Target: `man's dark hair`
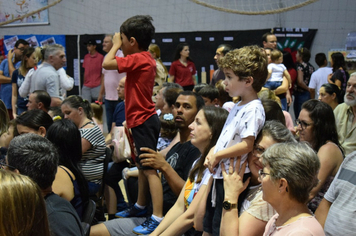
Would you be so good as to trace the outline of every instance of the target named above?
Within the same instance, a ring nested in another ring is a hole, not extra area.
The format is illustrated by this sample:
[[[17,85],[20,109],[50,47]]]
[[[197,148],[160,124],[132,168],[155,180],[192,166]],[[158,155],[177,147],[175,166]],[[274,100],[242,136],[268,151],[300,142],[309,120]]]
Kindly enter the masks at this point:
[[[45,91],[43,90],[36,90],[32,93],[36,94],[36,101],[37,103],[42,102],[44,106],[44,108],[48,111],[50,107],[51,102],[51,98],[49,94]]]
[[[204,87],[197,93],[200,95],[200,96],[208,98],[212,101],[217,98],[218,100],[219,98],[219,91],[216,87],[209,85]]]
[[[320,67],[325,65],[324,64],[327,59],[325,53],[319,53],[315,55],[315,60],[316,64]]]
[[[184,90],[183,89],[174,87],[168,87],[164,90],[163,95],[164,99],[170,108],[175,104],[176,100],[179,95],[180,92]]]
[[[276,35],[270,32],[266,32],[268,33],[263,34],[262,39],[262,43],[263,41],[267,42],[267,37],[271,35]]]
[[[178,96],[180,95],[187,96],[194,96],[196,99],[196,105],[198,112],[205,104],[205,103],[202,97],[196,93],[191,91],[184,91],[180,92]]]
[[[228,52],[232,50],[233,48],[231,45],[227,44],[221,44],[217,47],[219,48],[223,47],[222,54],[224,55]]]
[[[25,46],[29,45],[29,44],[26,40],[22,39],[18,39],[20,40],[17,40],[14,46],[14,47],[18,48],[19,45],[22,44]]]
[[[43,137],[39,135],[31,133],[26,133],[28,134],[23,134],[14,138],[10,143],[7,155],[8,164],[18,170],[22,174],[30,177],[33,181],[37,183],[41,189],[45,189],[51,186],[55,178],[57,170],[59,158],[58,154],[56,149],[50,141]]]
[[[121,25],[120,29],[120,33],[124,33],[128,40],[133,36],[136,40],[138,44],[140,50],[148,51],[149,44],[150,44],[155,33],[155,28],[152,24],[153,20],[151,16],[147,15],[137,15],[128,19]]]

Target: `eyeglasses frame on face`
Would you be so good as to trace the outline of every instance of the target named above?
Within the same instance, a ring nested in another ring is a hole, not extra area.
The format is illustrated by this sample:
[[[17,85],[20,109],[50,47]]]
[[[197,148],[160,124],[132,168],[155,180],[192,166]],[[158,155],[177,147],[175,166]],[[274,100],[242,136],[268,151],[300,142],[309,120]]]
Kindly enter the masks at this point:
[[[307,128],[309,126],[313,125],[313,123],[308,123],[304,121],[297,119],[295,121],[298,127],[300,125],[302,129],[303,130]]]
[[[19,49],[22,53],[25,49],[25,47],[20,47],[22,48],[16,48]]]
[[[263,172],[263,169],[261,169],[258,171],[259,177],[261,180],[267,175],[270,175],[270,173]]]

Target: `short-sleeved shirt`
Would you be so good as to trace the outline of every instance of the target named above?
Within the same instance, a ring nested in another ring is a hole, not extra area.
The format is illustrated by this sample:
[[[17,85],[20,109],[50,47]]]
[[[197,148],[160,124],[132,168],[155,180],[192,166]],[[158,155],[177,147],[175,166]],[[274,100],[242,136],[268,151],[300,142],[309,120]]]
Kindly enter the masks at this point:
[[[206,168],[203,173],[203,175],[202,179],[198,184],[196,181],[198,177],[197,175],[195,176],[194,181],[192,181],[188,178],[185,185],[184,196],[184,201],[186,209],[189,207],[195,196],[203,185],[207,185],[212,175],[208,169]],[[192,166],[192,168],[194,167],[201,157],[195,161]]]
[[[13,73],[11,83],[15,83],[17,87],[17,91],[20,86],[21,86],[25,79],[25,78],[21,73],[20,74],[18,69],[16,69]],[[27,98],[22,98],[18,92],[17,99],[17,104],[16,104],[18,108],[26,109],[26,107],[28,100]]]
[[[166,156],[166,160],[183,180],[187,180],[190,169],[194,161],[201,155],[199,150],[189,142],[181,143],[179,142],[172,147]],[[161,180],[162,181],[163,193],[163,200],[164,198],[163,206],[163,210],[164,214],[173,206],[177,199],[177,196],[173,192],[163,174]]]
[[[87,87],[92,88],[99,86],[100,86],[101,82],[102,63],[103,63],[104,56],[97,52],[93,55],[89,54],[89,53],[84,56],[84,59],[82,67],[86,70],[84,70],[84,75],[85,79],[83,85]]]
[[[262,128],[264,124],[265,120],[265,114],[264,109],[260,100],[256,99],[244,105],[240,105],[239,106],[240,102],[236,104],[230,112],[215,147],[215,153],[219,151],[230,147],[241,142],[245,138],[253,135],[255,139]],[[224,158],[219,164],[214,175],[214,179],[223,179],[221,165],[222,161],[225,165],[225,168],[228,169],[230,162],[229,158]],[[241,156],[241,166],[247,158],[247,153]],[[249,172],[249,169],[246,169],[246,172]]]
[[[315,70],[313,66],[308,62],[309,63],[303,62],[297,64],[297,71],[302,71],[303,73],[303,81],[307,87],[309,85],[310,79],[312,74]],[[305,91],[302,87],[298,86],[298,83],[295,83],[295,88],[293,89],[297,92],[305,92]]]
[[[57,72],[54,67],[50,64],[46,62],[45,62],[36,70],[35,70],[32,76],[31,83],[31,93],[36,90],[43,90],[45,91],[52,97],[60,98],[61,97],[59,85],[60,84],[59,80],[59,76]]]
[[[310,82],[308,86],[310,88],[315,89],[315,99],[318,99],[319,95],[319,90],[322,85],[326,83],[328,83],[328,75],[332,73],[332,68],[328,67],[324,67],[317,69],[311,76]],[[313,97],[312,99],[314,99]]]
[[[119,103],[116,106],[115,110],[113,114],[113,122],[115,122],[115,125],[118,126],[122,126],[122,124],[125,120],[125,102],[123,101]]]
[[[125,109],[126,123],[128,128],[134,128],[144,123],[149,118],[156,113],[155,109],[155,105],[152,100],[152,96],[155,76],[156,74],[156,63],[148,51],[128,55],[124,58],[116,57],[119,72],[126,72],[127,76],[125,84]]]
[[[105,99],[111,101],[117,101],[118,99],[117,87],[118,87],[120,80],[126,76],[126,73],[120,73],[116,70],[107,70],[103,68],[102,69],[102,73],[104,76],[105,95]],[[116,54],[116,56],[120,57],[124,57],[124,56],[121,50],[118,50]]]
[[[339,140],[339,141],[344,150],[345,155],[347,155],[356,150],[356,123],[353,123],[354,115],[351,107],[344,103],[342,103],[337,106],[334,110],[334,113]]]
[[[324,230],[327,235],[355,235],[356,229],[356,177],[356,151],[355,151],[348,155],[347,155],[340,167],[338,172],[330,186],[324,197],[328,201],[332,203],[330,208],[324,225]]]
[[[282,82],[283,80],[283,73],[286,69],[286,67],[282,64],[270,63],[267,68],[269,69],[267,70],[272,70],[272,72],[271,76],[268,81],[273,82]]]
[[[0,98],[4,103],[7,109],[12,109],[11,98],[12,100],[12,86],[11,82],[7,83],[4,83],[0,84]],[[9,77],[10,77],[8,64],[8,60],[6,59],[2,61],[0,65],[0,71],[2,71],[4,76]],[[15,68],[18,69],[21,64],[21,61],[20,61],[15,64]]]
[[[194,82],[192,76],[196,74],[196,69],[195,64],[191,61],[188,60],[187,62],[187,66],[183,65],[179,60],[175,60],[177,61],[172,62],[169,72],[170,75],[174,76],[174,82],[180,84],[183,88],[183,86],[187,86],[194,85]]]
[[[94,127],[90,128],[80,128],[81,137],[87,140],[92,145],[91,148],[86,151],[82,156],[82,158],[79,164],[81,167],[83,174],[88,181],[100,184],[102,179],[103,171],[103,163],[105,158],[105,154],[106,146],[104,137],[99,127],[95,125]]]
[[[275,214],[269,221],[266,226],[263,236],[301,236],[299,235],[308,236],[325,236],[323,229],[320,224],[315,218],[314,216],[304,217],[302,217],[291,223],[286,225],[280,226],[276,226],[275,223],[278,218],[279,214]],[[334,234],[337,235],[343,235],[341,234]]]

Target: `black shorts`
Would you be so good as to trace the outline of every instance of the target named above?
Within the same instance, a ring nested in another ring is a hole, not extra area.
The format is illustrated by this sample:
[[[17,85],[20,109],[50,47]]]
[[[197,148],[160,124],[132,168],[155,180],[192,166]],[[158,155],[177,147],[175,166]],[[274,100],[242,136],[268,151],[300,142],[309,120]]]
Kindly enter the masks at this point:
[[[150,167],[142,167],[139,157],[143,152],[139,149],[142,147],[147,147],[151,149],[156,150],[161,125],[158,117],[155,113],[155,115],[153,115],[149,118],[142,124],[136,127],[132,128],[131,129],[133,140],[134,141],[137,152],[136,163],[138,163],[139,167],[139,169],[153,169]]]

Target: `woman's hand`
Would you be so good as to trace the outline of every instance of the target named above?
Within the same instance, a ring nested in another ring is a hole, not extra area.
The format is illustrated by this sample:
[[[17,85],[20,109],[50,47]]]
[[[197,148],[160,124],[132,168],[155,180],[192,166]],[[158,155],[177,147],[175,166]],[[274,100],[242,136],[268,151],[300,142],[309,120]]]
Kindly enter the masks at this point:
[[[230,158],[230,165],[227,174],[226,172],[224,163],[221,165],[224,183],[225,199],[226,200],[237,200],[239,195],[246,189],[250,181],[249,177],[243,184],[243,178],[245,170],[247,164],[246,160],[240,168],[241,157],[236,160],[235,171],[233,167],[234,158]]]
[[[332,73],[330,74],[329,74],[327,78],[328,82],[328,83],[333,84],[335,83],[331,80],[331,79],[333,75],[333,73]]]

